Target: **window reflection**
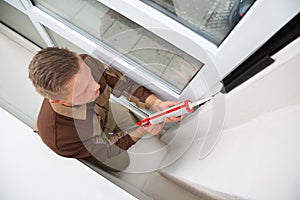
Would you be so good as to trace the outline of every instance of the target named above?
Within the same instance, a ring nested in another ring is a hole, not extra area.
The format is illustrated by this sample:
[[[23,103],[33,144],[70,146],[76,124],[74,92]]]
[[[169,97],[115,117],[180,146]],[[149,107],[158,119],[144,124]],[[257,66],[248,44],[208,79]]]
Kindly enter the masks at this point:
[[[180,93],[189,82],[204,64],[149,31],[95,0],[67,0],[63,1],[57,0],[35,0],[36,5],[54,17],[58,16],[69,23],[70,23],[114,49],[125,55],[133,61],[137,63],[146,70],[167,82],[174,91]]]
[[[82,49],[72,43],[59,35],[53,31],[48,28],[44,26],[45,29],[48,33],[52,40],[55,44],[55,46],[69,49],[70,50],[77,53],[78,54],[87,54],[87,52],[86,52]]]
[[[191,29],[209,39],[216,44],[220,44],[228,34],[234,27],[238,22],[244,15],[254,2],[256,0],[192,0],[187,2],[180,0],[141,0],[144,2],[161,11],[170,16]]]

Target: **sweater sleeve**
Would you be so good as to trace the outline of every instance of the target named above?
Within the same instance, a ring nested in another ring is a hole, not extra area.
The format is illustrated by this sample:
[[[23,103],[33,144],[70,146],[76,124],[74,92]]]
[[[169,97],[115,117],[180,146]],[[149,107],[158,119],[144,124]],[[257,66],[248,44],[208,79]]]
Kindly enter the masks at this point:
[[[106,69],[104,74],[106,79],[109,86],[113,89],[112,92],[114,96],[119,97],[122,95],[126,97],[129,101],[134,102],[139,108],[146,109],[150,109],[154,102],[157,97],[149,90],[143,86],[139,84],[134,81],[113,68],[106,68]]]
[[[119,138],[117,142],[112,145],[110,145],[102,143],[96,143],[94,139],[90,139],[83,141],[86,150],[89,155],[90,156],[87,156],[88,159],[94,161],[96,160],[101,162],[105,162],[106,160],[118,155],[125,151],[133,145],[135,144],[135,143],[129,135],[126,135],[125,137]]]

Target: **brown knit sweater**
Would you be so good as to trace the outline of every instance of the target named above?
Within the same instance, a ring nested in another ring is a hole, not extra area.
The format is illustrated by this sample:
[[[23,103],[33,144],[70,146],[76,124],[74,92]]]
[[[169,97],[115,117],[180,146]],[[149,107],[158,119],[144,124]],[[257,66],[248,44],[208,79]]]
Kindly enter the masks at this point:
[[[93,77],[100,85],[100,95],[94,102],[79,106],[73,107],[69,107],[61,105],[49,103],[49,99],[44,99],[38,116],[37,125],[37,131],[44,143],[57,154],[66,157],[85,159],[89,161],[104,161],[109,158],[119,154],[130,147],[135,143],[131,136],[127,134],[112,145],[102,140],[95,142],[95,135],[101,135],[101,132],[105,127],[104,121],[108,111],[110,93],[118,97],[119,96],[124,95],[130,100],[136,103],[139,107],[148,109],[152,105],[156,98],[149,90],[139,85],[116,70],[109,67],[97,60],[87,55],[80,55],[86,64],[90,67]],[[95,123],[95,115],[98,119],[98,124]]]

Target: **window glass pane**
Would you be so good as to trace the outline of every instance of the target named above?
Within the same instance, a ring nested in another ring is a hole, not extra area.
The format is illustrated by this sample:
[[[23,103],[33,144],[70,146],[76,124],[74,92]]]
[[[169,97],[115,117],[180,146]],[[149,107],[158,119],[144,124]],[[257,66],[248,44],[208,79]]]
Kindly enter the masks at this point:
[[[28,16],[23,13],[9,4],[2,0],[0,0],[0,22],[9,27],[23,36],[32,42],[41,47],[45,47],[47,46],[28,17]]]
[[[86,52],[74,44],[62,37],[53,31],[49,29],[46,27],[44,27],[45,29],[48,33],[55,44],[55,46],[60,47],[66,48],[78,54],[87,54],[87,52]]]
[[[35,0],[36,5],[53,16],[59,18],[63,18],[62,21],[66,20],[66,23],[70,23],[96,38],[107,45],[125,55],[132,60],[151,73],[157,76],[168,83],[171,88],[176,92],[180,93],[189,82],[204,64],[174,46],[121,15],[103,5],[96,0],[89,0],[85,1],[81,0],[67,0],[63,1],[57,0]]]
[[[170,16],[174,19],[185,25],[193,30],[209,39],[216,44],[220,44],[228,34],[234,27],[238,22],[244,15],[254,2],[256,0],[194,0],[190,1],[174,0],[141,0],[144,2],[161,11]]]

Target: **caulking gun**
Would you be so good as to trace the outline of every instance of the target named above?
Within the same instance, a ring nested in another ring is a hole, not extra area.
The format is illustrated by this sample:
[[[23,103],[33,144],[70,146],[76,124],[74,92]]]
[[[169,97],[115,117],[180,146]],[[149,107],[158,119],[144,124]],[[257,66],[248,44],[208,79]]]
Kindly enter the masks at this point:
[[[150,116],[136,123],[136,125],[141,126],[148,126],[152,124],[156,124],[160,123],[164,121],[164,118],[173,116],[176,117],[187,114],[192,112],[198,107],[211,99],[211,97],[209,98],[203,99],[193,102],[192,102],[189,100],[184,101],[184,102],[171,107],[153,114],[149,115]]]

